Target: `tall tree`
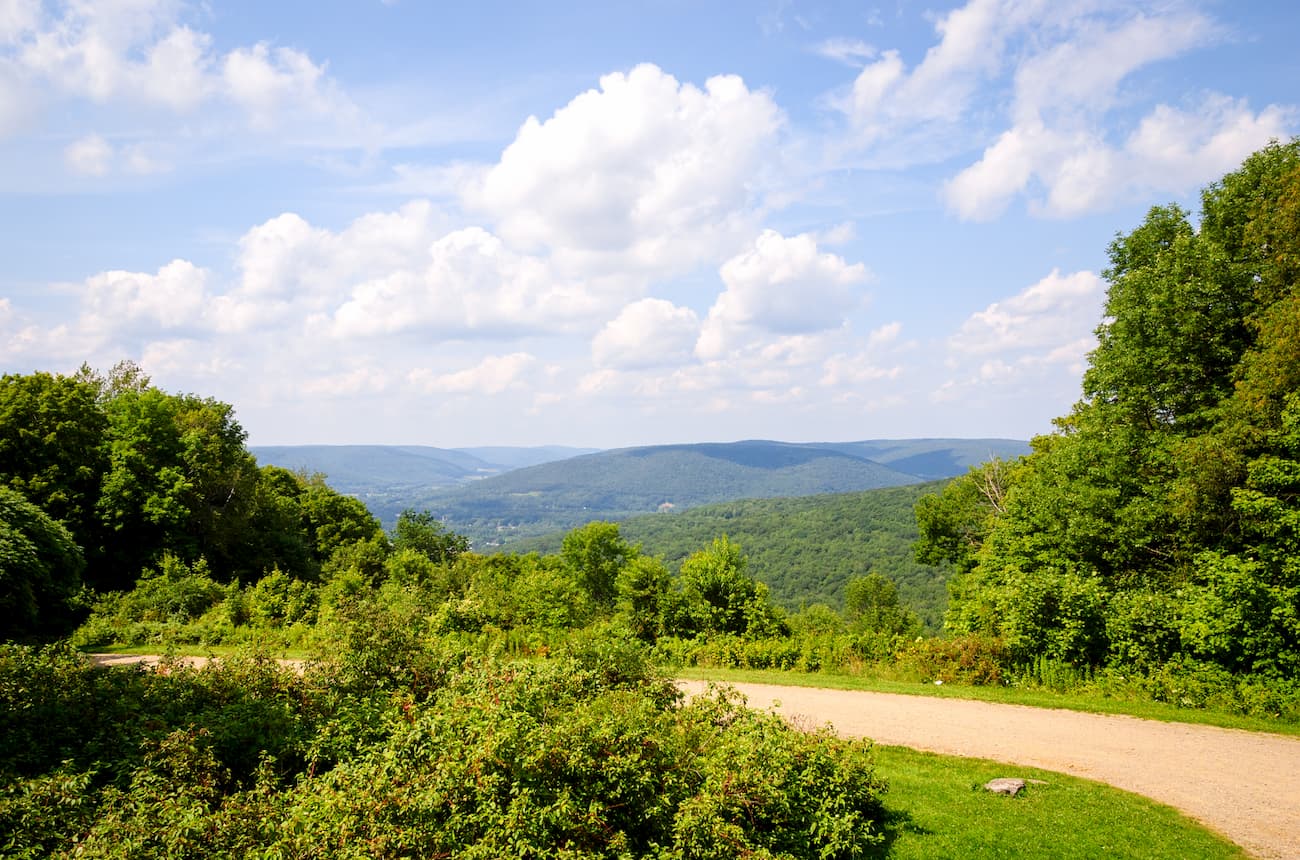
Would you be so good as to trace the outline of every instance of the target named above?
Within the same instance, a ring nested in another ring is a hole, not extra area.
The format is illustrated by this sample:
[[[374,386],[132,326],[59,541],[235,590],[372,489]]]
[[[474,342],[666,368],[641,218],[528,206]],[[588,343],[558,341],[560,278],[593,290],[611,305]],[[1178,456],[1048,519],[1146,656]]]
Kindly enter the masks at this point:
[[[82,555],[68,530],[16,491],[0,486],[0,614],[4,619],[5,638],[18,638],[63,632],[71,618],[70,601],[81,585]]]

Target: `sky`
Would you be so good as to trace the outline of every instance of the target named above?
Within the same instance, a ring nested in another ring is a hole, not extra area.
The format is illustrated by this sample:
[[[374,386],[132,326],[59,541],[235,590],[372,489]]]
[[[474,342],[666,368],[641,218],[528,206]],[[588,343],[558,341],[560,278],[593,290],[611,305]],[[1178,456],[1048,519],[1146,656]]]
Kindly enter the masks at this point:
[[[251,444],[573,445],[599,447],[760,438],[807,442],[916,437],[1033,437],[1071,408],[1103,313],[1108,242],[1137,226],[1153,204],[1197,209],[1200,191],[1269,141],[1300,133],[1300,4],[1289,2],[974,0],[967,2],[532,2],[68,0],[0,0],[0,373],[65,372],[135,360],[160,387],[231,402]]]

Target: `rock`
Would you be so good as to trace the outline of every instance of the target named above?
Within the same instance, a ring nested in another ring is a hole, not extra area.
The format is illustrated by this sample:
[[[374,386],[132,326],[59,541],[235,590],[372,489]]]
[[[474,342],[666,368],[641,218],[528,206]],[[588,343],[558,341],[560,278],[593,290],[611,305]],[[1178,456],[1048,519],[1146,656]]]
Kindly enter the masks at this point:
[[[988,791],[1013,797],[1017,795],[1025,788],[1026,782],[1024,779],[1016,778],[997,778],[986,783],[983,788]]]

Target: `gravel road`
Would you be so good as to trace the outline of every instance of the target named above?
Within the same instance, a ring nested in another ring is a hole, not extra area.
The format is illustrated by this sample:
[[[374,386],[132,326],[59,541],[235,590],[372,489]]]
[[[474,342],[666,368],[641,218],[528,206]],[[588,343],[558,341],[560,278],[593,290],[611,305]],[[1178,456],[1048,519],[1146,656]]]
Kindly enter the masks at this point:
[[[1300,857],[1300,738],[1238,730],[955,699],[755,684],[733,684],[753,708],[775,708],[785,718],[801,723],[830,724],[843,736],[868,737],[883,745],[898,745],[950,755],[982,758],[1052,770],[1107,783],[1172,806],[1217,831],[1260,858],[1294,860]],[[706,682],[685,681],[680,685],[690,693],[702,692]]]

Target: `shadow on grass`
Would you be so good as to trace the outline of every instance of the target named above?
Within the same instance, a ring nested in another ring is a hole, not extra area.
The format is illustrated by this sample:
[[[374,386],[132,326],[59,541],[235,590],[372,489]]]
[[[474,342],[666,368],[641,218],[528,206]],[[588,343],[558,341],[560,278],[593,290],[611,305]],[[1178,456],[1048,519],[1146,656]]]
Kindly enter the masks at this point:
[[[884,838],[879,844],[870,847],[863,856],[872,860],[884,860],[889,857],[898,838],[905,833],[929,835],[933,832],[920,825],[910,813],[904,810],[896,810],[885,807],[881,811],[879,822]]]

